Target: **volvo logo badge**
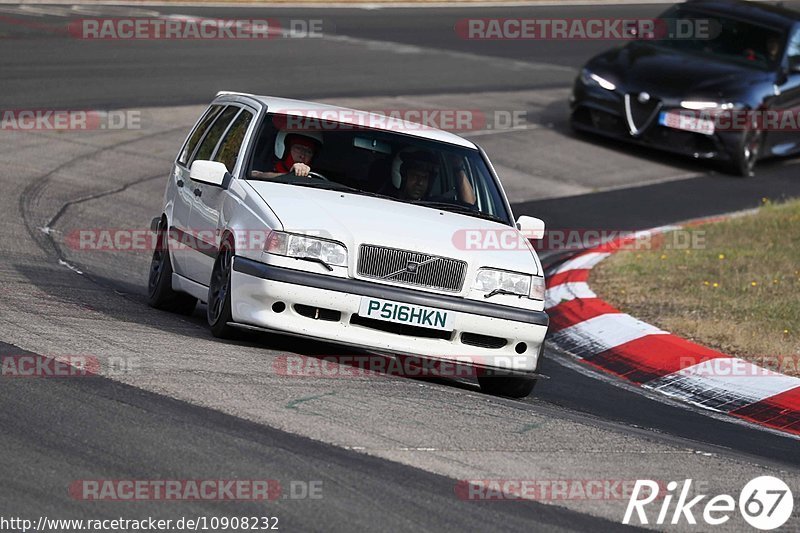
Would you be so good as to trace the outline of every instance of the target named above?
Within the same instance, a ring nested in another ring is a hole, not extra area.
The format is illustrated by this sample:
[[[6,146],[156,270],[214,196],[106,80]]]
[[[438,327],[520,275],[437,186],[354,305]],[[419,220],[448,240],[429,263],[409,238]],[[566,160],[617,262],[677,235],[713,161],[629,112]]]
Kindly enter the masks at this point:
[[[643,104],[647,103],[650,99],[650,97],[649,93],[645,92],[641,92],[638,96],[638,101]]]
[[[429,259],[420,262],[411,260],[407,261],[405,268],[396,271],[381,277],[381,279],[389,279],[402,274],[417,274],[420,267],[436,262],[441,259],[437,257],[430,257]]]

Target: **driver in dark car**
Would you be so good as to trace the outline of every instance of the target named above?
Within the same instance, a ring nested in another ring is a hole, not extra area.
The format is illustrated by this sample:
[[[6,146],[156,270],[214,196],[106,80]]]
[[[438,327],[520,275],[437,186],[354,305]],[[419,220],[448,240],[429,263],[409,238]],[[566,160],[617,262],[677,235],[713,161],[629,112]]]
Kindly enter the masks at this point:
[[[272,172],[254,170],[250,173],[253,179],[271,179],[284,174],[293,173],[299,177],[307,177],[311,171],[311,163],[322,144],[322,139],[318,134],[304,133],[293,133],[287,134],[282,132],[278,135],[285,135],[283,153],[282,158],[276,148],[276,156],[281,158],[277,161]]]

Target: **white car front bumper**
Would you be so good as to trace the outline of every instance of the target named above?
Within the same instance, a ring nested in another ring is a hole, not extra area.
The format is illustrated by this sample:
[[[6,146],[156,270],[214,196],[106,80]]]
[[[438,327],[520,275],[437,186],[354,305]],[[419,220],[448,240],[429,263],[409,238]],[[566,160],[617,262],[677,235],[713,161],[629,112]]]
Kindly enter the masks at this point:
[[[504,369],[525,373],[535,372],[548,326],[546,313],[403,288],[282,268],[236,256],[231,281],[232,316],[235,323],[378,351],[460,361],[473,361],[475,366]],[[451,332],[423,328],[401,327],[392,322],[366,320],[358,316],[362,296],[446,310],[455,314],[455,329]]]

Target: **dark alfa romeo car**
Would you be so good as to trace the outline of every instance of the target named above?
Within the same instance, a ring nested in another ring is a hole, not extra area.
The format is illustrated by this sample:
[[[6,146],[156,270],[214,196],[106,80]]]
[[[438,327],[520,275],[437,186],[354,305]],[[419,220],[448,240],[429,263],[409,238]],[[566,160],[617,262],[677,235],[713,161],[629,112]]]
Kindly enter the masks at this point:
[[[796,117],[800,108],[800,13],[782,7],[741,1],[699,0],[671,6],[657,21],[666,21],[666,28],[702,28],[705,32],[696,31],[691,38],[680,38],[672,34],[654,32],[596,56],[586,63],[575,82],[570,104],[573,128],[655,147],[700,159],[721,160],[735,175],[752,176],[756,161],[764,157],[790,155],[800,151],[800,131],[789,119]]]

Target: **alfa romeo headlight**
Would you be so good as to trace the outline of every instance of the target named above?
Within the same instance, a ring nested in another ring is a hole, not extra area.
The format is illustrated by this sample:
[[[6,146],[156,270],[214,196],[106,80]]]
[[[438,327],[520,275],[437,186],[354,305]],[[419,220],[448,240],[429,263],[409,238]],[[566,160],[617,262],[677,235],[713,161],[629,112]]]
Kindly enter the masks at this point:
[[[271,231],[264,248],[268,253],[301,259],[320,261],[328,265],[337,266],[347,266],[347,248],[338,242],[279,231]]]
[[[580,75],[581,80],[585,85],[592,86],[599,86],[607,90],[612,91],[616,89],[616,85],[610,81],[592,72],[586,68],[582,68]]]

